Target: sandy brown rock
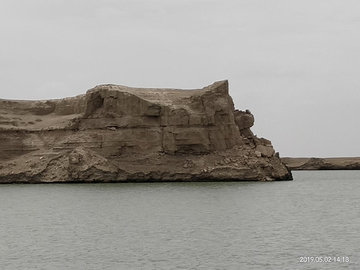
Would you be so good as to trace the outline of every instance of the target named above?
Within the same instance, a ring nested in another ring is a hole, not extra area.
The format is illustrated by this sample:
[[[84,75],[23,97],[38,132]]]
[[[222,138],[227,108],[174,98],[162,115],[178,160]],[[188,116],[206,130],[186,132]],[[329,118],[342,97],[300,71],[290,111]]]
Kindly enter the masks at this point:
[[[294,170],[360,170],[360,157],[350,157],[328,158],[293,158],[285,157],[281,159],[288,167],[289,169]]]
[[[23,182],[74,182],[145,181],[199,181],[222,180],[291,180],[291,174],[275,153],[270,141],[253,135],[250,129],[254,122],[254,116],[248,111],[235,111],[232,99],[228,93],[228,81],[221,81],[202,89],[194,90],[154,89],[133,88],[115,85],[100,85],[90,90],[84,95],[59,100],[37,101],[20,101],[0,100],[0,183]]]

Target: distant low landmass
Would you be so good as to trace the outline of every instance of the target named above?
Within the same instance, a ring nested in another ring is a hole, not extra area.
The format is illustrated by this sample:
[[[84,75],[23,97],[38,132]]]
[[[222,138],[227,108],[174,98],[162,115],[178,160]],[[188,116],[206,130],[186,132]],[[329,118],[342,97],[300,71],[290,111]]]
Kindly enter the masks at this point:
[[[116,85],[100,85],[88,91],[84,95],[56,100],[32,101],[0,100],[0,183],[86,182],[141,182],[164,181],[255,181],[292,180],[291,173],[278,156],[269,140],[255,136],[250,129],[254,123],[254,116],[248,111],[235,110],[232,98],[228,95],[228,81],[220,81],[202,89],[190,90],[134,88]]]
[[[289,169],[294,170],[360,170],[360,157],[347,157],[325,158],[301,158],[285,157],[280,159],[286,164]]]

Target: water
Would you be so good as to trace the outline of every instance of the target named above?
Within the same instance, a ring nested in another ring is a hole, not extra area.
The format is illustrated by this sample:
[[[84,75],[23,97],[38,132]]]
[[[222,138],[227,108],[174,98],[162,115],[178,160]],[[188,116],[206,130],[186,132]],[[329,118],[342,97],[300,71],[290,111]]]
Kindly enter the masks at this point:
[[[89,184],[0,185],[0,269],[44,269],[48,270],[59,269],[220,269],[360,269],[360,210],[360,171],[317,171],[313,172],[294,172],[294,182],[234,182],[212,183]],[[305,257],[331,258],[331,262],[300,263]],[[348,258],[351,262],[335,262],[333,257]]]

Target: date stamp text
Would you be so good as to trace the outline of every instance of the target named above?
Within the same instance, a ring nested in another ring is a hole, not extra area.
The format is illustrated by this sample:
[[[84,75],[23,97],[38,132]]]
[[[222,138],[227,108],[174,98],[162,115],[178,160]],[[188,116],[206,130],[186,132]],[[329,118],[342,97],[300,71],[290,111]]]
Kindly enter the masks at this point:
[[[350,261],[350,257],[344,256],[303,256],[299,258],[299,262],[302,263],[349,263]]]

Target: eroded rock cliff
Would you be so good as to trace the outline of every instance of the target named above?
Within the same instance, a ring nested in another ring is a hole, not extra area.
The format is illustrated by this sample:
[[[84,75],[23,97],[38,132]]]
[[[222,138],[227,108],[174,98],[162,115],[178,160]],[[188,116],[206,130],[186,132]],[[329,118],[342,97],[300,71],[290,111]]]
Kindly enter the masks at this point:
[[[291,174],[275,153],[270,141],[262,138],[257,138],[250,129],[254,123],[254,116],[248,111],[235,110],[232,99],[228,93],[228,81],[220,81],[202,89],[194,90],[154,89],[144,89],[113,85],[101,85],[89,90],[85,95],[58,100],[38,101],[22,101],[0,100],[0,183],[26,182],[73,182],[150,181],[204,181],[227,180],[292,180]]]

